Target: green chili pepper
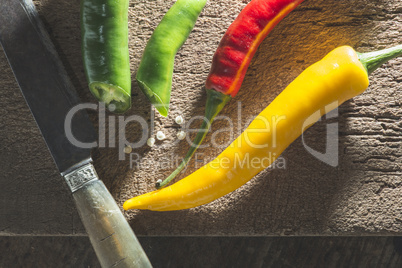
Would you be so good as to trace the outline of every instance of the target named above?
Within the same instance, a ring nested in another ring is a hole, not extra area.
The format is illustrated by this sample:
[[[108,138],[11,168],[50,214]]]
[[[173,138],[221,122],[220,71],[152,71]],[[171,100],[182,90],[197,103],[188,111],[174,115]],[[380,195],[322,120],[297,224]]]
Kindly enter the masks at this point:
[[[158,110],[160,114],[166,117],[168,115],[175,55],[184,43],[192,30],[198,17],[208,0],[177,0],[175,4],[171,7],[153,33],[148,42],[143,54],[136,78],[140,88],[154,106]]]
[[[131,78],[128,45],[128,0],[82,0],[81,5],[81,17],[82,49],[84,66],[90,90],[95,97],[100,101],[105,103],[110,110],[119,113],[126,112],[131,106]]]

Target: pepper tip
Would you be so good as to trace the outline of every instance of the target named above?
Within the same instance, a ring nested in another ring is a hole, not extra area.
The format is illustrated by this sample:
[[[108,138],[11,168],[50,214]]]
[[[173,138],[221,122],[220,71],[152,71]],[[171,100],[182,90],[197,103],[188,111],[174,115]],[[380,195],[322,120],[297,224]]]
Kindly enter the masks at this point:
[[[126,200],[128,201],[125,201],[123,205],[123,209],[127,211],[128,210],[130,209],[130,200]]]
[[[157,110],[163,117],[167,117],[168,115],[169,110],[169,106],[163,105],[165,104],[161,104],[155,105],[154,103],[154,105]]]
[[[164,102],[161,97],[151,90],[145,83],[138,79],[138,77],[137,76],[136,80],[141,90],[148,99],[156,109],[162,116],[167,117],[168,115],[169,110],[170,94],[169,95]]]

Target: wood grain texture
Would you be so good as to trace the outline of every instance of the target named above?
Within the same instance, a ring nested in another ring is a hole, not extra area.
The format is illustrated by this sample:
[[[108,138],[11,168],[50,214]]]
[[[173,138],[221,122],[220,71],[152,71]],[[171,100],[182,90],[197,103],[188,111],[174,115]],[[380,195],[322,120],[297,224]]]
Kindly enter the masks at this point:
[[[202,207],[183,211],[161,213],[144,211],[130,211],[125,214],[136,233],[144,235],[289,235],[400,234],[402,230],[402,194],[401,179],[402,153],[401,122],[402,58],[391,61],[372,74],[369,87],[366,92],[341,106],[337,117],[323,120],[308,130],[302,139],[297,139],[282,155],[286,168],[267,169],[235,192]],[[402,2],[398,0],[316,0],[306,0],[274,29],[257,51],[238,96],[226,106],[222,113],[234,121],[233,134],[225,132],[216,135],[216,141],[222,145],[227,144],[245,128],[248,121],[262,110],[297,76],[308,66],[320,59],[335,47],[342,45],[350,45],[362,52],[379,49],[402,43]],[[118,148],[110,148],[110,144],[93,152],[97,171],[120,205],[128,198],[153,190],[155,181],[169,175],[175,165],[174,160],[182,158],[189,147],[185,141],[177,143],[176,134],[180,128],[173,119],[181,114],[188,122],[191,117],[203,115],[206,94],[203,89],[213,54],[224,32],[248,1],[232,0],[218,0],[208,2],[188,40],[176,57],[171,108],[168,119],[156,115],[134,81],[132,108],[125,118],[135,115],[143,117],[149,124],[148,132],[135,122],[127,124],[125,134],[130,142],[140,141],[142,135],[164,131],[167,139],[151,149],[146,146],[133,150],[133,158],[141,158],[141,166],[131,165],[128,154],[124,161],[118,159]],[[83,229],[66,187],[58,175],[39,132],[16,84],[2,52],[0,58],[0,149],[2,147],[0,185],[0,235],[27,234],[55,234],[60,235],[83,234]],[[79,1],[40,0],[35,2],[42,17],[83,102],[95,102],[87,89],[80,53]],[[141,1],[130,1],[129,26],[129,40],[132,76],[134,77],[145,45],[153,30],[174,1]],[[307,151],[306,146],[325,153],[327,124],[338,123],[339,133],[339,164],[334,168],[317,159]],[[193,160],[183,176],[192,172],[204,161],[214,158],[222,149],[210,146],[199,151],[198,162]],[[225,119],[214,123],[213,132],[229,125]],[[89,111],[92,121],[99,127],[98,112]],[[211,133],[204,144],[211,144]],[[108,115],[118,123],[119,117]],[[114,131],[116,139],[120,132]],[[105,128],[110,128],[108,119]]]
[[[327,267],[346,268],[350,267],[375,268],[402,267],[402,237],[167,237],[139,237],[140,242],[154,267],[192,267],[197,268],[232,267],[268,268],[285,267],[293,268],[308,267]],[[62,268],[77,267],[96,268],[100,266],[95,254],[87,237],[0,237],[0,249],[3,253],[0,259],[0,267],[9,268],[31,267],[33,263],[37,267],[57,267]]]

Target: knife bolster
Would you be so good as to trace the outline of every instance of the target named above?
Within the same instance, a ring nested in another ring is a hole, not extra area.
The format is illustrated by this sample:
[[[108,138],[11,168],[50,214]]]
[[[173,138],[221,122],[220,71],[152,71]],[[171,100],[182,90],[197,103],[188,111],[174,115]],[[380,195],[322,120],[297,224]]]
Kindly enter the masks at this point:
[[[86,184],[95,180],[98,180],[98,176],[95,169],[91,163],[89,163],[77,169],[76,169],[69,173],[64,176],[66,182],[72,193],[76,192],[78,190],[84,186]]]

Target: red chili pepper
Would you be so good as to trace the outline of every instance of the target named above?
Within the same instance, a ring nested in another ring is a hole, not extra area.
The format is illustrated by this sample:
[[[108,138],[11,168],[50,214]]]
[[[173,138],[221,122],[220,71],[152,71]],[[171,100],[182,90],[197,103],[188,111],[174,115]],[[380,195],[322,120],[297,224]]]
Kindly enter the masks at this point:
[[[238,93],[251,60],[260,44],[273,28],[290,12],[304,0],[253,0],[245,7],[236,19],[230,26],[222,39],[213,59],[211,70],[206,82],[206,88],[215,90],[233,97]]]
[[[257,49],[261,43],[273,28],[288,14],[300,4],[304,0],[252,0],[241,12],[236,19],[230,26],[223,37],[214,55],[211,69],[206,82],[207,98],[205,118],[200,128],[190,149],[177,169],[162,182],[156,184],[156,188],[162,188],[174,178],[187,164],[205,137],[215,117],[223,108],[228,101],[238,93],[250,63]]]

